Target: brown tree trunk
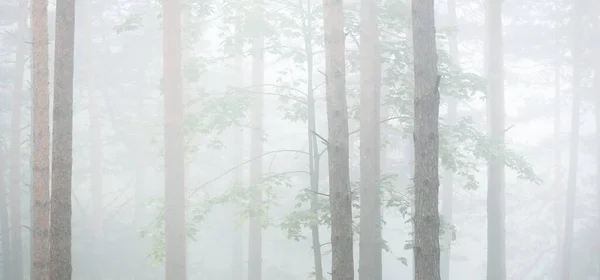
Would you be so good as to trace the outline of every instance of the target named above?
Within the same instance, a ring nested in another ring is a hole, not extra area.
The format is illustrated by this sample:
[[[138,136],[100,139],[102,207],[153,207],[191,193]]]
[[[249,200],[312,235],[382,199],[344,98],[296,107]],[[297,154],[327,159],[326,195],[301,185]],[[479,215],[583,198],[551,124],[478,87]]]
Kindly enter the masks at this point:
[[[326,64],[326,90],[328,134],[329,195],[331,214],[332,276],[332,280],[354,280],[352,211],[349,175],[349,138],[348,117],[345,84],[345,46],[343,0],[323,0],[325,52]]]
[[[252,85],[256,90],[251,109],[251,119],[250,158],[257,159],[252,161],[250,165],[250,179],[249,186],[251,189],[251,209],[249,223],[248,270],[248,280],[262,280],[262,221],[261,217],[262,199],[262,189],[260,185],[262,176],[262,159],[258,157],[263,154],[263,109],[264,105],[262,89],[264,82],[264,37],[259,30],[255,30],[255,36],[252,40]],[[255,0],[254,14],[263,15],[264,4],[262,0]],[[258,18],[263,19],[260,15]]]
[[[439,181],[438,167],[439,147],[439,111],[440,97],[438,88],[439,82],[439,77],[437,73],[437,54],[435,38],[434,0],[421,0],[412,2],[413,29],[414,72],[415,78],[414,121],[414,171],[415,204],[413,222],[414,220],[414,236],[413,247],[415,266],[415,279],[422,280],[440,280],[440,260],[439,231],[440,221],[438,209]]]
[[[453,221],[453,193],[454,171],[450,169],[444,170],[442,185],[442,196],[441,194],[442,205],[441,214],[444,222],[451,225]],[[452,231],[447,231],[442,238],[443,242],[441,254],[441,280],[450,280],[450,264],[453,235]],[[460,67],[460,56],[458,48],[458,40],[456,30],[449,35],[449,53],[453,64]],[[457,117],[457,109],[458,103],[455,97],[448,97],[448,110],[446,118],[448,125],[455,125]],[[456,10],[456,0],[447,0],[447,7],[450,26],[455,27],[458,25]]]
[[[21,212],[21,183],[20,176],[21,170],[20,166],[21,146],[21,113],[23,89],[23,83],[25,63],[25,39],[27,31],[28,7],[28,0],[20,0],[20,11],[17,35],[17,47],[15,68],[13,86],[13,99],[11,121],[10,163],[10,169],[9,180],[10,190],[9,194],[10,198],[11,232],[12,259],[11,263],[12,279],[18,280],[23,279],[22,254],[22,240],[21,233],[22,229]]]
[[[71,205],[72,163],[73,108],[73,88],[75,0],[62,0],[56,2],[56,21],[54,92],[52,139],[53,143],[52,148],[51,200],[50,253],[50,280],[70,280],[72,275],[71,242],[72,231],[71,226],[72,209]]]
[[[180,0],[164,0],[163,5],[163,86],[164,108],[165,182],[165,226],[166,248],[166,280],[185,280],[187,276],[186,259],[185,210],[185,187],[183,125],[182,61],[181,31],[181,5]]]
[[[486,6],[487,39],[486,66],[486,73],[489,83],[488,112],[488,118],[491,139],[495,145],[504,145],[504,89],[502,23],[502,0],[489,0]],[[504,158],[502,154],[495,154],[488,159],[487,221],[488,225],[487,232],[488,247],[487,256],[487,280],[506,280],[505,233],[505,207]]]
[[[581,101],[581,58],[583,50],[581,43],[582,36],[581,31],[582,26],[581,21],[583,13],[583,5],[581,0],[574,0],[574,6],[572,17],[572,47],[573,79],[572,83],[573,91],[573,99],[571,123],[569,160],[569,170],[567,184],[566,204],[563,239],[561,274],[560,280],[569,280],[571,275],[572,249],[575,212],[576,194],[578,165],[580,113]]]
[[[359,279],[382,280],[382,234],[380,188],[379,180],[380,176],[380,105],[381,69],[379,43],[378,16],[377,10],[379,1],[367,0],[361,0],[360,56],[360,76],[361,80],[360,87],[361,92],[360,107],[360,216],[359,265]]]
[[[49,112],[50,103],[49,94],[49,71],[48,58],[49,54],[48,23],[48,0],[33,0],[31,14],[33,43],[32,66],[33,88],[33,147],[32,156],[33,170],[32,221],[31,252],[32,254],[31,279],[47,280],[49,276],[48,266],[49,262],[49,212],[50,154],[50,128],[49,123],[50,119]]]
[[[4,155],[0,154],[0,232],[1,236],[2,256],[2,267],[4,279],[11,279],[11,261],[10,238],[10,232],[8,216],[7,191],[8,190],[6,182],[5,171],[6,171],[4,159],[5,159]]]

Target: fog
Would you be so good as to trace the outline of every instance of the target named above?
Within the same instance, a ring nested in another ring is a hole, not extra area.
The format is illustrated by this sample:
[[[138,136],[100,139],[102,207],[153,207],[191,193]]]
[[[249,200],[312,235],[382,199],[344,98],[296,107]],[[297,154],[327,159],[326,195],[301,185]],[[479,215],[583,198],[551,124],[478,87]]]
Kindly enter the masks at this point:
[[[153,1],[125,0],[0,0],[0,279],[77,280],[165,279],[244,280],[387,280],[398,279],[439,280],[599,279],[600,269],[600,5],[592,0],[411,0],[345,0],[341,11],[338,0],[175,0]],[[74,31],[70,18],[74,1]]]

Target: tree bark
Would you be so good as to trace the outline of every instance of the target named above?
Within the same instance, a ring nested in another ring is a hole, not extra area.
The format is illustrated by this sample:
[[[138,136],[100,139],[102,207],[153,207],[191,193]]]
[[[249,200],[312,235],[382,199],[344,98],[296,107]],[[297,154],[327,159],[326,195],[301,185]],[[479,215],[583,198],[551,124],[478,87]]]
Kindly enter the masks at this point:
[[[414,176],[415,193],[414,224],[414,235],[413,248],[415,264],[415,279],[422,280],[440,280],[440,260],[439,231],[440,221],[438,209],[439,181],[438,167],[439,147],[439,111],[440,97],[438,88],[440,79],[437,73],[437,53],[435,37],[434,0],[421,0],[412,2],[413,29],[414,72],[415,76],[414,121],[414,159],[415,163]]]
[[[581,20],[583,13],[581,0],[574,0],[574,7],[572,17],[572,36],[571,40],[572,46],[572,51],[573,75],[572,77],[573,97],[570,140],[569,163],[569,170],[567,182],[565,221],[564,225],[561,273],[561,280],[569,280],[571,275],[573,233],[575,213],[576,194],[578,165],[580,117],[581,97],[581,63],[581,59],[583,48],[581,41],[582,37],[581,31],[582,25]]]
[[[12,279],[18,280],[23,279],[22,254],[22,236],[21,205],[21,183],[20,176],[21,170],[20,166],[21,154],[21,113],[23,90],[23,82],[25,66],[25,38],[27,33],[28,5],[28,0],[20,0],[20,11],[17,34],[17,44],[16,59],[12,94],[13,102],[12,106],[11,125],[10,160],[9,187],[11,224],[11,245],[12,249],[11,264]]]
[[[166,248],[166,262],[165,271],[167,280],[185,280],[187,276],[186,257],[185,210],[185,192],[184,149],[183,132],[182,51],[181,4],[180,0],[164,0],[163,5],[163,85],[164,109],[165,181],[165,226]]]
[[[56,2],[56,23],[54,91],[52,138],[53,143],[52,148],[51,208],[50,245],[50,279],[70,280],[72,275],[71,237],[72,233],[71,225],[72,209],[71,205],[72,161],[73,111],[73,88],[75,0],[62,0]]]
[[[353,280],[354,276],[352,212],[349,176],[349,138],[348,117],[345,84],[345,42],[343,4],[343,0],[323,0],[324,18],[324,28],[326,71],[326,88],[328,136],[329,195],[331,214],[332,276],[332,280]]]
[[[250,158],[257,159],[252,161],[250,165],[250,179],[249,186],[251,189],[251,194],[249,228],[248,265],[248,280],[262,280],[262,242],[262,189],[261,185],[262,175],[262,158],[258,158],[263,154],[263,117],[264,104],[262,88],[264,81],[264,37],[261,30],[257,29],[254,33],[252,40],[252,86],[257,89],[252,101],[251,116]],[[254,0],[254,12],[258,19],[262,20],[264,5],[263,0]]]
[[[31,13],[33,46],[32,63],[33,91],[33,149],[32,154],[33,172],[32,219],[31,254],[32,253],[31,279],[48,280],[49,274],[48,266],[49,262],[49,236],[50,210],[49,206],[50,162],[50,128],[49,123],[50,119],[49,112],[50,108],[49,89],[49,69],[48,9],[48,0],[33,0]]]
[[[380,186],[379,182],[380,174],[380,117],[381,66],[379,44],[378,13],[378,1],[370,0],[361,0],[360,57],[361,96],[360,103],[360,211],[359,270],[359,279],[382,280],[382,235]]]
[[[487,39],[486,66],[486,75],[489,81],[488,118],[491,140],[496,145],[504,145],[504,85],[503,62],[502,17],[502,0],[489,0],[486,6]],[[488,225],[487,232],[488,247],[487,256],[487,280],[506,280],[505,235],[505,207],[504,158],[502,154],[494,154],[488,160],[487,220]]]

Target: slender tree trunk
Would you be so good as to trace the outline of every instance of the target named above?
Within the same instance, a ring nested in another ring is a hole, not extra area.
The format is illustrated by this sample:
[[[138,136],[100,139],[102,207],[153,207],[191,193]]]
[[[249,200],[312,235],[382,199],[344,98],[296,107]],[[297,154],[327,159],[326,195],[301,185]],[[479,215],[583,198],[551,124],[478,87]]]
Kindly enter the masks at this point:
[[[571,274],[573,232],[575,213],[577,179],[578,165],[580,117],[581,97],[581,58],[583,50],[581,43],[581,29],[582,27],[581,20],[583,13],[583,6],[581,0],[574,0],[574,8],[572,18],[572,46],[573,80],[572,84],[573,90],[573,102],[571,122],[570,147],[569,156],[569,169],[567,185],[565,220],[564,227],[562,257],[561,276],[560,280],[570,280]]]
[[[594,88],[596,100],[595,99],[596,121],[596,178],[600,178],[600,51],[598,48],[600,45],[599,43],[596,47],[595,53]],[[600,181],[596,181],[597,189],[597,211],[598,215],[597,226],[599,228],[598,232],[600,232]],[[600,279],[600,249],[599,247],[597,253],[598,275],[598,279]],[[596,28],[595,30],[596,34],[600,34],[600,23],[597,19],[596,24]],[[600,244],[600,237],[597,237],[598,244]]]
[[[73,104],[74,41],[75,5],[75,0],[62,0],[56,2],[56,23],[54,91],[54,96],[52,136],[52,155],[51,202],[50,251],[50,279],[70,280],[72,275],[71,242],[72,231],[71,226],[72,208],[71,201],[72,167]]]
[[[563,224],[564,220],[561,209],[563,198],[563,189],[562,174],[563,170],[561,157],[562,149],[560,133],[561,123],[561,107],[560,70],[560,65],[556,62],[554,84],[555,89],[553,134],[554,148],[554,188],[553,192],[554,196],[553,208],[554,216],[554,223],[556,231],[555,240],[557,249],[555,263],[556,271],[555,269],[556,277],[559,279],[561,265]]]
[[[438,167],[439,147],[439,111],[440,97],[438,87],[440,78],[437,73],[437,54],[435,38],[434,0],[421,0],[412,2],[413,30],[414,71],[415,78],[414,123],[414,154],[415,164],[414,183],[415,187],[414,234],[413,248],[415,263],[415,279],[422,280],[440,280],[440,257],[439,234],[440,219],[438,209],[439,181]]]
[[[448,224],[453,224],[453,195],[454,171],[450,169],[446,169],[443,176],[442,203],[442,209],[441,214],[444,221]],[[441,280],[450,280],[450,264],[453,235],[452,231],[447,231],[443,237],[443,248],[441,254]],[[460,67],[460,56],[458,48],[458,40],[456,30],[449,35],[449,53],[453,64],[454,64]],[[457,109],[458,103],[456,98],[448,97],[448,110],[446,118],[448,125],[455,125],[457,117]],[[456,10],[456,0],[447,0],[447,7],[450,25],[454,28],[458,25]]]
[[[32,219],[31,254],[32,261],[31,272],[31,279],[48,280],[49,274],[48,266],[49,262],[49,211],[50,155],[50,128],[49,123],[50,119],[49,112],[50,105],[49,92],[49,73],[48,58],[49,54],[48,23],[48,0],[33,0],[31,13],[33,46],[32,64],[33,90],[33,149],[32,153],[33,171]]]
[[[243,280],[244,269],[243,246],[244,248],[243,240],[244,230],[237,218],[237,213],[239,206],[234,206],[233,221],[234,230],[232,244],[233,248],[232,253],[232,265],[231,270],[232,276],[232,280]],[[234,150],[233,159],[233,163],[240,163],[244,161],[244,128],[240,126],[241,127],[234,127],[233,139],[236,139],[231,143],[235,146]],[[243,87],[244,83],[244,67],[243,63],[244,59],[241,55],[236,58],[236,75],[238,78],[238,86]],[[244,167],[239,167],[235,173],[235,186],[244,186]]]
[[[361,0],[360,56],[361,97],[360,104],[360,216],[359,265],[359,279],[382,280],[382,235],[380,189],[379,180],[380,172],[380,106],[381,69],[379,43],[378,17],[377,10],[379,1],[367,0]]]
[[[251,162],[250,169],[251,209],[249,224],[248,273],[248,280],[262,280],[262,217],[262,189],[260,185],[262,178],[262,159],[258,159]],[[263,111],[264,103],[262,89],[264,82],[264,37],[261,30],[256,29],[252,41],[252,86],[257,89],[253,101],[251,111],[251,123],[250,156],[252,159],[260,157],[263,153]],[[262,0],[254,0],[254,13],[261,19],[263,14],[264,4]]]
[[[17,35],[17,45],[16,60],[13,85],[13,98],[11,122],[10,162],[10,172],[9,177],[10,193],[9,191],[10,201],[11,229],[12,259],[11,265],[12,279],[18,280],[23,279],[22,254],[21,219],[21,200],[20,202],[21,184],[20,176],[21,170],[20,166],[21,146],[21,113],[23,90],[23,83],[25,63],[25,39],[27,31],[28,5],[28,0],[20,0],[20,11]]]
[[[185,187],[183,126],[182,53],[181,38],[182,34],[181,19],[181,0],[164,0],[163,5],[163,86],[164,106],[165,176],[165,226],[166,248],[166,280],[183,280],[187,279],[186,256],[185,211]]]
[[[349,138],[348,117],[345,84],[345,46],[343,0],[323,0],[324,20],[325,56],[326,64],[326,88],[328,131],[328,137],[329,195],[331,214],[332,276],[332,280],[354,280],[353,242],[353,228],[350,186],[349,177]]]
[[[7,198],[7,193],[8,189],[6,184],[4,155],[0,155],[0,232],[1,236],[2,256],[2,266],[4,279],[11,279],[11,261],[10,238],[10,234]]]
[[[489,83],[488,112],[488,118],[491,139],[495,145],[504,145],[504,85],[503,62],[502,16],[502,0],[489,0],[486,6],[487,41],[486,64],[486,73]],[[488,245],[487,258],[487,280],[506,280],[505,231],[505,207],[504,158],[502,154],[497,154],[490,157],[488,161],[487,218],[488,223],[487,234]]]
[[[304,15],[304,22],[303,31],[305,50],[307,57],[307,96],[308,128],[308,136],[309,152],[308,156],[310,177],[311,198],[310,205],[311,212],[316,216],[310,227],[311,231],[312,247],[315,275],[315,280],[323,280],[323,274],[321,245],[319,227],[319,222],[317,217],[319,209],[318,201],[319,185],[319,176],[320,158],[318,144],[316,134],[316,118],[314,93],[313,72],[314,68],[313,43],[314,37],[313,33],[312,14],[312,0],[307,0],[306,9],[302,11]]]

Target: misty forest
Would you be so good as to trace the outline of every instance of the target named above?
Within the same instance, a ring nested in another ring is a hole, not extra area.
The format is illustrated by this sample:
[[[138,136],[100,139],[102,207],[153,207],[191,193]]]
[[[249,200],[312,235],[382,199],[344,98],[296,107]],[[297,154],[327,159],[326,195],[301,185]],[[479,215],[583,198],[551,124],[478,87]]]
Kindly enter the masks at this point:
[[[0,0],[0,280],[35,280],[355,280],[577,280],[600,279],[600,2],[591,0],[62,0]]]

